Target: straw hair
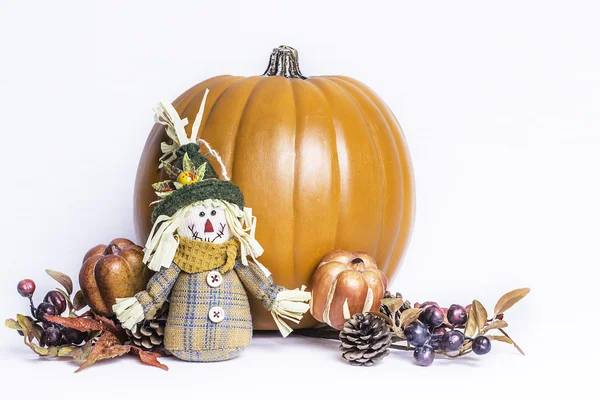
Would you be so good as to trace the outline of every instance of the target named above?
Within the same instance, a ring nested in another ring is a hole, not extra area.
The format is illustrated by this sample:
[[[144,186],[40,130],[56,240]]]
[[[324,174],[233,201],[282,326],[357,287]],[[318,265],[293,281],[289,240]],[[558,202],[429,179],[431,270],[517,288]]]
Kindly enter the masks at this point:
[[[256,217],[252,216],[251,208],[240,209],[237,205],[224,200],[212,199],[198,201],[180,209],[171,216],[162,215],[156,219],[144,250],[144,261],[152,271],[158,271],[162,268],[168,268],[174,259],[179,243],[179,238],[176,232],[181,223],[192,211],[193,207],[214,208],[223,209],[230,230],[234,238],[240,242],[241,263],[247,266],[249,256],[261,269],[268,277],[271,273],[256,259],[265,252],[262,247],[254,237],[256,225]]]

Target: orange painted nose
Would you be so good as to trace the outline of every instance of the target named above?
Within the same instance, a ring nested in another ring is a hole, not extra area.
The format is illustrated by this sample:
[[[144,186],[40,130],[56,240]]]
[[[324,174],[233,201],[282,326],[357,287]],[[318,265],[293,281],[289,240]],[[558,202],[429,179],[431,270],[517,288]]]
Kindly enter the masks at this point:
[[[205,222],[204,232],[206,233],[210,233],[214,232],[214,229],[212,224],[210,220],[211,219],[207,219],[206,224]]]

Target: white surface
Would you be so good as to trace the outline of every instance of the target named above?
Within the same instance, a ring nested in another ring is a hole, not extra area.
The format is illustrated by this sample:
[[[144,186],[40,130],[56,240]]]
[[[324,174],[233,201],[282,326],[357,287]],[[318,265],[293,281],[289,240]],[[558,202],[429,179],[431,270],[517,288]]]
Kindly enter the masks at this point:
[[[210,395],[273,396],[290,381],[288,393],[305,398],[320,391],[324,398],[351,398],[357,393],[396,397],[419,395],[423,398],[457,395],[484,398],[518,398],[520,394],[589,394],[597,351],[598,315],[596,292],[599,265],[600,77],[598,6],[595,2],[508,1],[374,2],[357,1],[319,2],[200,1],[122,2],[104,0],[96,2],[0,2],[0,98],[3,165],[0,315],[4,318],[26,310],[26,302],[14,291],[17,281],[28,276],[38,282],[38,297],[54,286],[42,271],[48,267],[76,275],[85,250],[117,236],[132,237],[132,190],[139,154],[152,124],[152,108],[160,99],[173,99],[195,83],[218,74],[253,75],[263,73],[270,50],[282,43],[298,48],[304,75],[344,74],[369,84],[394,110],[405,131],[411,149],[417,181],[417,218],[410,248],[395,288],[413,301],[435,300],[446,305],[478,299],[491,308],[501,294],[516,287],[531,286],[532,294],[508,313],[509,331],[528,354],[524,358],[508,345],[494,343],[492,354],[458,361],[438,360],[428,370],[414,365],[409,354],[395,352],[376,368],[354,368],[342,363],[334,343],[296,337],[283,340],[276,334],[260,334],[240,358],[226,363],[196,365],[168,359],[169,373],[139,365],[133,358],[106,362],[74,376],[75,363],[40,360],[22,345],[15,333],[0,328],[0,379],[3,395],[31,389],[44,398],[75,398],[75,393],[95,393],[106,397],[152,391],[144,398],[163,399],[163,395],[202,398]]]

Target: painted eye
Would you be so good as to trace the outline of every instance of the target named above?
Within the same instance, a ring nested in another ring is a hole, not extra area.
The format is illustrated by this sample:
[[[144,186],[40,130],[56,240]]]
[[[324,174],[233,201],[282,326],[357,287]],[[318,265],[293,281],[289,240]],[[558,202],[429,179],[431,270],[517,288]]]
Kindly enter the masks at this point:
[[[212,210],[211,212],[211,216],[215,216],[217,214],[216,210]]]
[[[204,217],[206,215],[204,211],[200,212],[200,217]]]

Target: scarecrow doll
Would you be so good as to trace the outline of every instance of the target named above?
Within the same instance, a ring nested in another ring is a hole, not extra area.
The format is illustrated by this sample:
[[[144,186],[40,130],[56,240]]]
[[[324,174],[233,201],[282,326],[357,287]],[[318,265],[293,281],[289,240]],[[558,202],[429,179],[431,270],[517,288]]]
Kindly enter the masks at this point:
[[[301,289],[289,290],[274,284],[268,271],[257,259],[264,251],[254,237],[256,219],[245,205],[242,191],[229,180],[221,157],[203,140],[196,141],[208,90],[207,90],[192,128],[192,135],[189,139],[184,129],[188,119],[182,120],[170,103],[162,102],[156,110],[155,120],[166,127],[167,134],[173,140],[172,144],[162,143],[161,166],[171,179],[153,185],[159,199],[152,215],[153,227],[145,247],[144,261],[151,270],[156,271],[145,290],[130,298],[118,299],[113,308],[123,327],[134,330],[140,321],[153,318],[165,301],[169,300],[169,313],[165,330],[164,344],[166,350],[182,360],[206,362],[226,360],[235,357],[251,342],[252,324],[247,292],[261,300],[263,306],[270,311],[284,337],[292,331],[284,319],[298,323],[308,308],[309,293]],[[221,167],[222,181],[206,158],[213,156]],[[206,147],[206,154],[201,153],[200,146]]]

